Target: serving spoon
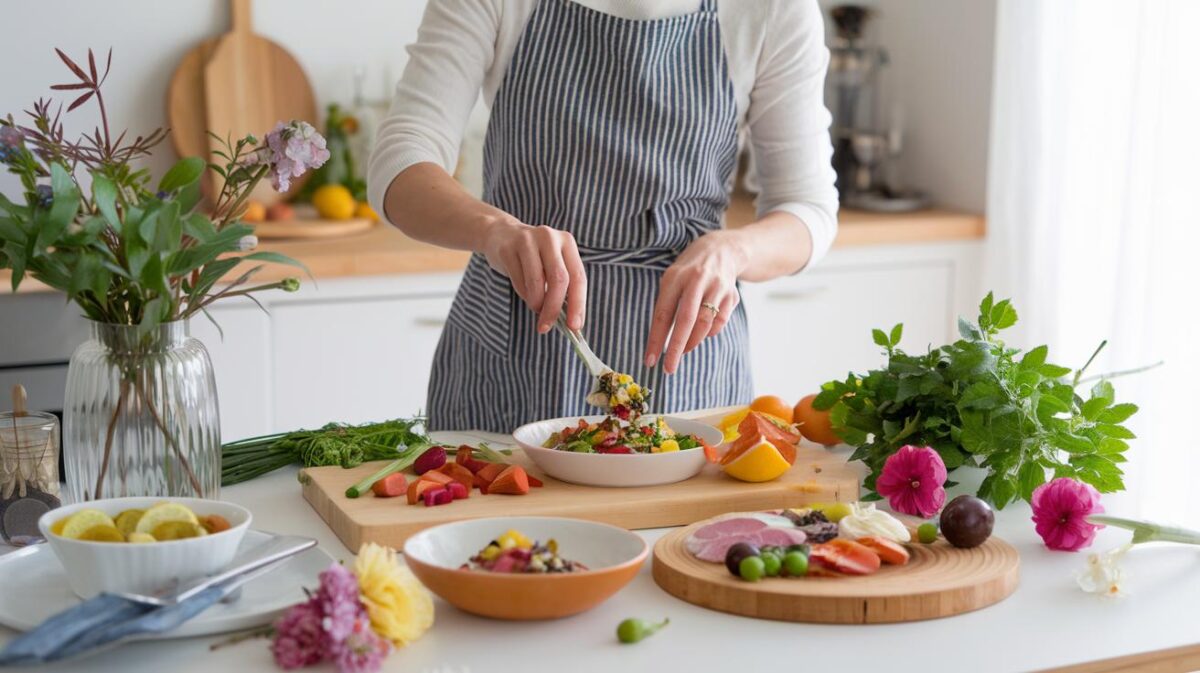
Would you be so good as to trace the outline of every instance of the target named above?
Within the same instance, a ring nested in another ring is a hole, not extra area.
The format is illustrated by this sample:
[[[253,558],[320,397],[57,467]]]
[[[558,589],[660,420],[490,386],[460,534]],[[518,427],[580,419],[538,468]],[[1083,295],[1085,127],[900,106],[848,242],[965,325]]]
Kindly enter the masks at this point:
[[[608,397],[600,392],[600,385],[603,375],[614,373],[613,369],[606,364],[594,353],[581,333],[568,327],[561,313],[555,323],[555,327],[566,337],[581,360],[593,378],[593,384],[592,389],[587,398],[588,402],[603,409],[610,409]]]

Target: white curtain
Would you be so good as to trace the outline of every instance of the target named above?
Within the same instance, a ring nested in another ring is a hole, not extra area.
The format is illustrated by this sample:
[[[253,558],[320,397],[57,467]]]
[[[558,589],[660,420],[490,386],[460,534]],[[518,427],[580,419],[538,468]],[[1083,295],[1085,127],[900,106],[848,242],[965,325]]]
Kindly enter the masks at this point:
[[[1113,380],[1119,400],[1137,402],[1142,410],[1130,423],[1139,436],[1128,454],[1127,496],[1111,499],[1110,510],[1200,525],[1200,279],[1200,3],[1195,0],[999,0],[988,194],[989,242],[987,281],[999,294],[1013,297],[1022,319],[1011,343],[1027,347],[1048,342],[1053,361],[1070,367],[1082,364],[1102,338],[1110,343],[1088,372],[1120,370],[1163,360],[1165,365],[1151,372]]]

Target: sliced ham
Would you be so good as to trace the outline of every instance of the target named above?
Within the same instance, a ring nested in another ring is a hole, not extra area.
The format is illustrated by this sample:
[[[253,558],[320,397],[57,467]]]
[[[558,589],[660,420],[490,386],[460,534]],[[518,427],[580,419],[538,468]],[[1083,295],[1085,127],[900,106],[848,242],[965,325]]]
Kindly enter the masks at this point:
[[[785,517],[771,514],[754,513],[731,515],[712,522],[699,528],[686,540],[685,545],[689,552],[701,560],[718,563],[723,562],[729,547],[740,542],[750,543],[760,547],[766,545],[786,546],[805,542],[807,536]]]

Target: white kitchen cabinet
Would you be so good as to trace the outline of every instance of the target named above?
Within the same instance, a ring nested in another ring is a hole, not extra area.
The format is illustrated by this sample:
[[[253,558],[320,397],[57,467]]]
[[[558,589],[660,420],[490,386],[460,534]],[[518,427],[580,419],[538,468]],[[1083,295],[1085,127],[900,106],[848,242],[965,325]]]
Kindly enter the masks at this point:
[[[204,316],[193,318],[190,325],[191,335],[204,343],[213,363],[217,385],[222,442],[266,434],[272,431],[271,390],[269,384],[271,364],[270,316],[251,301],[234,299],[214,304],[209,312],[220,326],[220,330]]]
[[[453,296],[447,293],[429,296],[288,303],[272,307],[275,406],[274,423],[279,429],[314,428],[332,420],[356,423],[411,416],[424,409],[431,362]]]

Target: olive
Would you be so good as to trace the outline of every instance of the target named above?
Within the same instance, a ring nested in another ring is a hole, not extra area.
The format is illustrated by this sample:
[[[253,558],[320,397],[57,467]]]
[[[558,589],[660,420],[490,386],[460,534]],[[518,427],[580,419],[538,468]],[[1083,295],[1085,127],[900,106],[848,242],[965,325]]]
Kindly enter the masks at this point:
[[[790,551],[783,557],[783,564],[788,576],[797,577],[801,577],[807,574],[808,566],[808,559],[807,555],[798,551]]]
[[[766,571],[765,564],[762,558],[758,556],[749,556],[742,559],[739,565],[740,575],[741,579],[752,582],[756,582],[762,579]]]
[[[730,573],[740,578],[740,563],[745,558],[759,555],[760,551],[755,545],[743,542],[732,545],[727,551],[725,558],[725,564]]]
[[[951,501],[943,510],[940,517],[940,527],[942,535],[952,545],[963,548],[971,548],[980,545],[990,537],[994,524],[994,514],[990,506],[979,498],[968,495],[960,495]]]
[[[763,553],[761,556],[764,566],[765,574],[769,577],[775,577],[779,575],[782,567],[782,557],[774,553]]]
[[[917,529],[918,539],[921,543],[930,544],[936,541],[938,533],[936,525],[929,522],[921,524]]]

